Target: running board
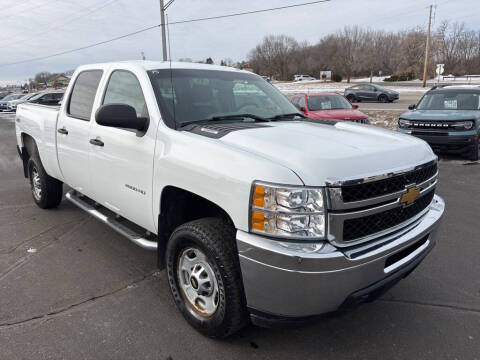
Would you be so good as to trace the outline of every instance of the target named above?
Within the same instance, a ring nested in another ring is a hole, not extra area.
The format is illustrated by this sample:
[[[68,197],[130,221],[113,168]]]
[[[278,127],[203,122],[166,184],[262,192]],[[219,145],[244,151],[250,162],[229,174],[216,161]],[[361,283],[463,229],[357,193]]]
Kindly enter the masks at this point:
[[[82,199],[83,195],[79,196],[75,190],[71,190],[66,193],[66,199],[68,200],[97,219],[106,224],[114,230],[124,236],[135,244],[145,249],[150,250],[157,250],[157,242],[145,238],[141,235],[130,229],[126,226],[120,223],[116,218],[108,216],[102,213],[95,207],[90,204]]]

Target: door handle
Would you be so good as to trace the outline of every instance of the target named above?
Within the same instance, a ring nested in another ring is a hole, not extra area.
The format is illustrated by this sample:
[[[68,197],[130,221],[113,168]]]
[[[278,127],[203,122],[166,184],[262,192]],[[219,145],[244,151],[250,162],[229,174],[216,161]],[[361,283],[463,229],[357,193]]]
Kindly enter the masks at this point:
[[[64,135],[68,135],[68,130],[64,128],[61,128],[57,130],[57,132]]]
[[[90,139],[90,144],[97,146],[103,147],[104,146],[104,142],[98,139]]]

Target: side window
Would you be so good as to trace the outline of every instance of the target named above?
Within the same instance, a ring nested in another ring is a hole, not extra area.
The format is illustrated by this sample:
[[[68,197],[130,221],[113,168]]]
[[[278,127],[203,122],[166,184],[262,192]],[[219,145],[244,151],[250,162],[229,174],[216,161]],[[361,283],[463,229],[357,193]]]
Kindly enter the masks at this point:
[[[298,106],[299,97],[293,97],[291,101],[293,105]]]
[[[305,105],[305,99],[304,97],[300,97],[298,102],[298,106],[301,107],[305,107],[303,108],[307,107]]]
[[[131,106],[136,109],[137,117],[148,117],[148,112],[144,96],[139,82],[135,75],[127,71],[118,70],[113,72],[108,83],[103,102],[103,104],[116,103],[126,104]]]
[[[72,91],[67,109],[67,113],[73,117],[83,120],[89,121],[90,119],[93,105],[98,86],[102,76],[103,72],[102,70],[93,70],[89,71],[85,71],[79,74],[76,80]]]

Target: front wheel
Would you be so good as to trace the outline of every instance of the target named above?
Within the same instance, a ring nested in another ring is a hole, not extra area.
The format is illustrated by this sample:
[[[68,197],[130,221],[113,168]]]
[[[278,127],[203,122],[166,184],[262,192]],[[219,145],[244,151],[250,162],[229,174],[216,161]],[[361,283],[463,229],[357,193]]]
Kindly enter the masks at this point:
[[[379,96],[378,100],[382,103],[387,103],[389,100],[387,96],[382,94],[382,95]]]
[[[479,159],[479,142],[477,141],[472,148],[469,158],[469,160],[474,161],[478,161]]]
[[[171,291],[177,306],[186,320],[195,328],[206,336],[217,338],[227,337],[242,328],[247,322],[247,314],[239,263],[235,242],[235,229],[223,220],[215,218],[205,218],[187,223],[178,227],[171,236],[167,245],[166,257],[167,271]]]

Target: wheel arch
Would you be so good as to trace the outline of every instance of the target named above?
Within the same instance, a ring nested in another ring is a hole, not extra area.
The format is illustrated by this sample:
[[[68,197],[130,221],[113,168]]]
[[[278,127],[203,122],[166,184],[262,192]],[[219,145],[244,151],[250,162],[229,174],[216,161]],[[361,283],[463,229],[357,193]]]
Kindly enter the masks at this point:
[[[165,254],[166,246],[171,234],[175,228],[187,222],[207,217],[217,217],[223,219],[233,227],[234,223],[229,214],[219,205],[201,196],[184,189],[169,185],[163,188],[160,199],[160,209],[158,221],[158,245],[157,249],[158,259],[158,267],[162,270],[165,266]]]
[[[22,146],[20,150],[20,154],[22,161],[23,165],[24,177],[28,179],[28,171],[27,166],[28,160],[32,155],[36,153],[38,154],[38,148],[35,139],[30,135],[26,133],[22,132],[20,135],[21,140],[21,144]]]

